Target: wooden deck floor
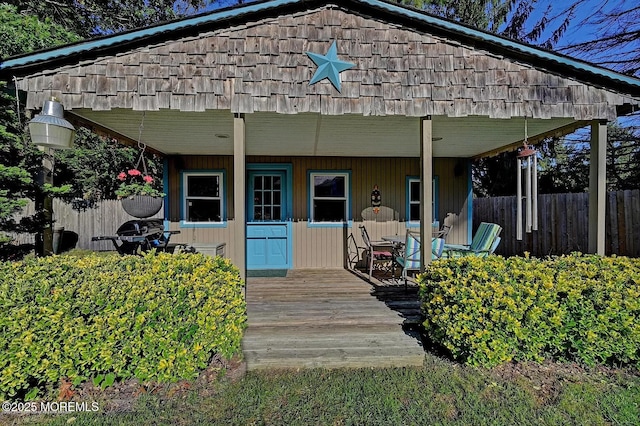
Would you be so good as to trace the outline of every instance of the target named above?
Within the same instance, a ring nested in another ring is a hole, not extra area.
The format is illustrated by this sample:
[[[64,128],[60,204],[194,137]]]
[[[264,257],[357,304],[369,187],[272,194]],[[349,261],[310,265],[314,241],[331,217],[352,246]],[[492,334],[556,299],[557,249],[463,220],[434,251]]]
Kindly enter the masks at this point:
[[[377,287],[346,270],[290,270],[285,278],[248,278],[247,293],[248,327],[243,340],[243,351],[249,370],[265,368],[364,367],[403,366],[422,365],[425,356],[419,333],[413,331],[419,320],[419,309],[415,290],[404,291],[404,287]]]

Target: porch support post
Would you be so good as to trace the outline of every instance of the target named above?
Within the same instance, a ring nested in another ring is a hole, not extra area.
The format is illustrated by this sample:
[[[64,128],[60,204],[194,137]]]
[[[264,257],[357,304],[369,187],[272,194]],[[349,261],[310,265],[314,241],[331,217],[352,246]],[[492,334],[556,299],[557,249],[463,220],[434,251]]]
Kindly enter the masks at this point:
[[[240,270],[242,279],[246,281],[246,214],[245,210],[246,190],[245,178],[246,172],[245,145],[245,120],[243,114],[234,114],[234,198],[234,229],[233,236],[235,240],[235,249],[234,258],[237,266]]]
[[[421,192],[420,205],[420,234],[421,248],[420,252],[421,260],[421,272],[424,272],[426,268],[431,262],[431,248],[432,228],[433,216],[432,218],[433,181],[432,158],[432,124],[431,115],[421,119],[420,130],[420,171]]]
[[[605,228],[606,196],[606,157],[607,135],[607,121],[593,120],[591,126],[590,161],[589,200],[589,229],[588,238],[589,252],[601,255],[605,255],[605,242],[606,232]]]

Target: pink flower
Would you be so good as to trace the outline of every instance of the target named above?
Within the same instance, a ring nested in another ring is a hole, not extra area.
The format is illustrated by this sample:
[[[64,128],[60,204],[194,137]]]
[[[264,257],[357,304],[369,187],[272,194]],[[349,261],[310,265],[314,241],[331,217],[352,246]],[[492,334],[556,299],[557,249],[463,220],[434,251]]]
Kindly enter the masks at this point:
[[[143,180],[147,183],[149,183],[153,182],[153,178],[152,177],[147,175],[148,176],[143,176]]]
[[[126,174],[124,172],[120,172],[122,173],[118,174],[117,179],[122,180],[120,181],[124,181],[126,178]]]
[[[128,170],[128,174],[131,176],[137,176],[141,175],[141,172],[139,170],[135,169],[130,169],[132,170]]]

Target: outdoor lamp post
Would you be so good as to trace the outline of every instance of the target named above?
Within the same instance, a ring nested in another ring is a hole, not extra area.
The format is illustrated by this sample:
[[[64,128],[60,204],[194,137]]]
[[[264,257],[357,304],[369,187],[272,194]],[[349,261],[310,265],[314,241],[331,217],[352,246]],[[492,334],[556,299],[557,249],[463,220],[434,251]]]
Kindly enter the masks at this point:
[[[41,173],[38,180],[40,185],[53,182],[53,164],[51,150],[56,149],[66,149],[71,147],[75,134],[75,127],[64,118],[64,107],[53,97],[49,100],[45,101],[41,113],[37,115],[28,123],[31,140],[45,152]],[[42,230],[36,237],[36,255],[53,254],[53,239],[52,224],[53,210],[51,197],[40,194],[36,198],[36,211],[44,211],[44,225]]]

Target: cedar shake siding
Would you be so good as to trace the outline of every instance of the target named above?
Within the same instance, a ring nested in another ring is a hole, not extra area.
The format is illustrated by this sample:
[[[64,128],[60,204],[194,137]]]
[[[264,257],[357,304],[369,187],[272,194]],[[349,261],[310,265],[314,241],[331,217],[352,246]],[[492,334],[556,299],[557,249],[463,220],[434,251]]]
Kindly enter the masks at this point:
[[[90,109],[101,111],[122,108],[137,110],[156,110],[169,109],[183,111],[227,110],[235,113],[274,112],[285,114],[309,112],[330,115],[355,114],[383,116],[400,115],[415,117],[445,115],[450,117],[487,116],[493,118],[529,117],[538,118],[566,117],[577,120],[616,119],[616,107],[638,105],[638,100],[624,94],[596,87],[483,50],[422,31],[418,32],[395,24],[355,14],[334,6],[325,6],[318,9],[257,21],[139,48],[124,53],[39,72],[19,79],[19,87],[28,92],[27,108],[38,109],[49,96],[57,96],[67,110]],[[332,40],[337,40],[338,55],[354,63],[355,67],[342,74],[342,93],[338,93],[329,83],[308,85],[316,67],[304,52],[325,52]]]

